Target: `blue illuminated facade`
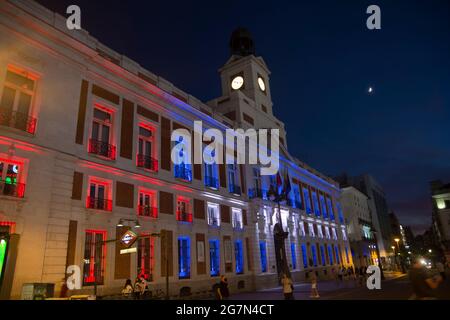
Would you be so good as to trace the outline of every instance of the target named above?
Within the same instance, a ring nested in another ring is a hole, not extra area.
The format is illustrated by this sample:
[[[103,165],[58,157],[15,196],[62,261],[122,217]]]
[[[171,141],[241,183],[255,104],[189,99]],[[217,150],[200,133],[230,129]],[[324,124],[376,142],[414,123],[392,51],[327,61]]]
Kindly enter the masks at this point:
[[[190,271],[191,271],[190,260],[190,238],[186,236],[183,236],[178,238],[178,246],[179,268],[179,278],[182,279],[189,279],[191,274]]]
[[[213,278],[220,275],[220,247],[219,240],[209,240],[210,252],[210,274]]]
[[[267,251],[266,242],[264,241],[260,241],[259,245],[260,251],[261,273],[265,273],[268,271],[267,268]]]
[[[244,262],[243,245],[241,240],[237,240],[236,242],[235,240],[235,250],[236,274],[243,274],[244,270]]]

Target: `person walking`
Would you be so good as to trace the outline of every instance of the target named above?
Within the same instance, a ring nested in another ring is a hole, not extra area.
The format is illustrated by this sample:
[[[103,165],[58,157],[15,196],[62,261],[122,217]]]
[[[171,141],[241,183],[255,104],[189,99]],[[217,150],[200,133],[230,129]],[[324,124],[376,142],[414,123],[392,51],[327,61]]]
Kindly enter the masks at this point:
[[[122,295],[125,297],[129,298],[134,291],[132,284],[131,279],[127,279],[124,288],[122,290]]]
[[[283,291],[284,296],[285,300],[294,300],[293,289],[294,291],[293,283],[291,279],[285,274],[283,274],[281,282],[282,283]]]
[[[135,280],[134,287],[134,299],[136,300],[140,300],[142,296],[143,288],[144,285],[139,277],[138,276]]]
[[[220,279],[219,288],[218,295],[219,293],[219,300],[228,300],[229,296],[230,296],[229,291],[227,278],[223,275],[222,275]]]
[[[320,298],[317,286],[317,277],[316,272],[312,272],[311,278],[311,291],[310,298],[312,298],[316,299]]]
[[[431,300],[436,299],[436,293],[435,289],[437,289],[442,281],[442,277],[440,275],[433,277],[428,274],[427,271],[422,264],[420,258],[416,257],[411,268],[409,273],[409,277],[413,290],[414,295],[411,299],[422,300]]]

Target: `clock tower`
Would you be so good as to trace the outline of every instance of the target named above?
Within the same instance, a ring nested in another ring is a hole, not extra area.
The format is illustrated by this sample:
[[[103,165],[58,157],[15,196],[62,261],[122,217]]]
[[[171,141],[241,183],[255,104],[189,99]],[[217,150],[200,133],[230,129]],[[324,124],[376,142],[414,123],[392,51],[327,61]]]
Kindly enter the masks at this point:
[[[249,31],[243,28],[238,28],[232,34],[229,45],[230,51],[230,58],[226,63],[219,71],[221,76],[222,88],[222,92],[223,96],[228,96],[235,91],[241,91],[249,98],[255,102],[255,107],[265,113],[272,115],[272,105],[269,80],[270,73],[263,59],[255,55],[255,49],[253,40]]]

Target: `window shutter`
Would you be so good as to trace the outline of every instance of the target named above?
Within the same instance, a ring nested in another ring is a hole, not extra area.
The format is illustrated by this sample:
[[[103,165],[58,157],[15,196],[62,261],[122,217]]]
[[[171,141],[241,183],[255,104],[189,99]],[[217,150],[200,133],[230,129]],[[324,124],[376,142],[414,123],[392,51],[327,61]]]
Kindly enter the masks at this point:
[[[252,272],[253,266],[252,248],[251,245],[249,237],[245,238],[246,248],[247,258],[248,270]]]
[[[159,196],[160,213],[173,215],[174,213],[174,205],[173,200],[174,202],[173,195],[173,194],[160,191]]]
[[[168,171],[171,171],[171,122],[169,119],[162,117],[161,120],[161,169]]]
[[[82,198],[83,178],[83,173],[78,172],[74,172],[73,180],[72,197],[73,200],[81,200]]]
[[[92,88],[92,93],[97,96],[108,101],[117,105],[120,103],[120,96],[106,89],[101,87],[94,84]]]
[[[244,196],[246,193],[246,188],[245,171],[246,169],[244,165],[242,164],[241,163],[239,172],[240,170],[241,187],[241,191]]]
[[[159,115],[156,113],[142,106],[138,105],[137,109],[137,113],[142,116],[146,118],[155,122],[159,122]]]
[[[226,258],[227,253],[231,254],[231,260],[233,260],[233,255],[234,257],[233,250],[233,245],[231,242],[231,237],[229,236],[224,236],[223,239],[223,244],[224,248],[223,253],[224,251],[225,272],[229,273],[233,272],[233,265],[232,261],[230,262],[226,262],[227,256]],[[225,247],[229,245],[229,249]],[[231,250],[231,252],[228,252],[228,250]]]
[[[116,241],[115,252],[115,262],[114,279],[126,279],[130,278],[131,262],[129,254],[120,254],[120,250],[126,249],[126,246],[120,241]],[[131,229],[128,227],[116,227],[116,239],[120,239],[124,233]]]
[[[120,207],[129,208],[134,208],[134,185],[121,182],[117,181],[116,184],[116,206]]]
[[[127,159],[133,159],[133,150],[134,140],[133,136],[134,128],[134,104],[129,101],[124,99],[122,107],[122,116],[121,135],[120,156]]]
[[[88,81],[82,79],[81,88],[79,106],[77,124],[76,134],[76,138],[75,140],[76,144],[83,145],[84,136],[84,132],[87,106],[88,92],[89,85]]]
[[[221,221],[224,223],[230,223],[230,207],[225,205],[220,205],[220,209]]]
[[[70,266],[75,264],[76,242],[77,236],[77,221],[71,220],[69,223],[68,246],[67,244],[66,269],[69,265]]]
[[[247,210],[242,210],[243,222],[244,226],[247,226]]]
[[[168,275],[173,276],[173,231],[163,230],[161,232],[161,246],[160,244],[161,250],[161,277],[165,277],[167,273],[166,271],[168,268]]]
[[[194,199],[194,218],[196,219],[200,219],[204,220],[206,216],[205,209],[205,202],[202,200]]]
[[[200,247],[200,249],[203,248],[203,252],[197,252],[197,273],[198,275],[202,275],[206,274],[206,251],[205,253],[206,248],[205,239],[205,235],[203,234],[197,233],[196,236],[196,250],[199,250],[199,245],[198,244],[199,242],[204,244]],[[203,261],[199,261],[199,256],[203,256]]]

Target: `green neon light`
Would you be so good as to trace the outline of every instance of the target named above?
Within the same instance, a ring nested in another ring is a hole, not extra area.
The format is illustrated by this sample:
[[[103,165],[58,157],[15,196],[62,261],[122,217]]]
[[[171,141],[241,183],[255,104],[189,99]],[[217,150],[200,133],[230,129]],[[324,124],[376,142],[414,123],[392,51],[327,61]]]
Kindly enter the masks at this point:
[[[0,277],[1,279],[3,268],[3,266],[5,261],[6,255],[7,241],[3,239],[1,240],[0,241]]]

